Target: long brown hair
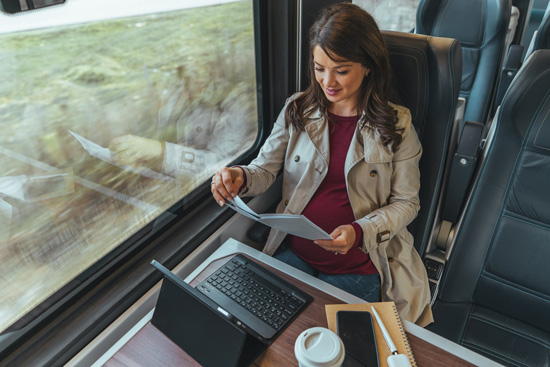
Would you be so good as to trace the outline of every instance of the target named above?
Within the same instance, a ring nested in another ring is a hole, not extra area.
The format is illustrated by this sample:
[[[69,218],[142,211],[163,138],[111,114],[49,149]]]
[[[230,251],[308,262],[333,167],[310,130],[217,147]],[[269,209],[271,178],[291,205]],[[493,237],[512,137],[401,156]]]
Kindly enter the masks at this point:
[[[335,62],[349,61],[359,63],[370,70],[368,76],[364,77],[360,87],[359,101],[357,107],[358,112],[365,114],[361,125],[369,124],[378,130],[381,136],[381,140],[384,145],[391,145],[392,150],[396,150],[401,141],[401,136],[396,130],[395,125],[397,121],[396,111],[388,104],[391,91],[391,69],[385,43],[376,22],[372,16],[358,6],[350,3],[338,3],[324,9],[311,28],[309,34],[309,85],[303,93],[289,104],[285,112],[285,119],[287,126],[291,124],[300,130],[304,130],[305,123],[318,109],[327,119],[329,103],[321,87],[316,81],[313,63],[313,50],[317,45]]]

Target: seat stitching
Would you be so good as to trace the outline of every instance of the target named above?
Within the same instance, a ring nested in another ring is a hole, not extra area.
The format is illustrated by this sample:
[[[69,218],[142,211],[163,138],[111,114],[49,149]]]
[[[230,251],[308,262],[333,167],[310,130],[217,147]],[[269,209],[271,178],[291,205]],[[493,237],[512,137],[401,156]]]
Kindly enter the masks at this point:
[[[542,128],[547,120],[550,113],[550,108],[549,108],[543,120],[540,125],[534,140],[533,142],[534,146],[544,150],[550,151],[550,147],[545,147],[537,145],[536,141],[537,141],[539,134],[542,129]]]
[[[542,346],[548,348],[550,345],[549,343],[539,338],[524,333],[520,331],[515,330],[502,324],[497,323],[493,321],[482,317],[478,315],[473,315],[471,318],[478,321],[483,322],[490,325],[500,329],[511,333],[541,345]]]
[[[542,228],[540,229],[550,230],[550,225],[548,226],[543,226],[543,225],[532,222],[525,219],[520,218],[513,216],[512,216],[509,214],[503,213],[502,217],[510,218],[510,219],[525,223],[526,224],[537,227]],[[525,217],[531,219],[533,218]],[[516,214],[518,213],[513,213]]]
[[[468,347],[470,349],[479,351],[501,359],[507,361],[505,362],[515,364],[515,366],[524,367],[529,367],[529,366],[520,362],[516,360],[514,360],[502,354],[479,346],[479,345],[468,342],[464,342],[463,345]]]
[[[521,288],[514,283],[496,275],[485,270],[484,269],[481,276],[495,281],[513,289],[540,299],[544,301],[549,302],[550,300],[539,295],[535,293],[543,294],[543,293],[521,286],[526,289]]]
[[[472,318],[473,305],[474,304],[470,303],[467,315],[466,322],[462,330],[462,332],[460,338],[460,343],[466,342],[465,341],[466,331],[467,331],[469,327],[470,321]]]
[[[538,119],[540,114],[542,113],[542,109],[545,107],[548,102],[550,98],[550,89],[546,94],[538,108],[536,113],[534,119]],[[529,131],[528,135],[529,139],[532,132],[530,128],[529,130]],[[548,115],[548,111],[547,114],[545,117],[543,121],[546,120],[546,119]],[[536,139],[535,137],[534,142]],[[542,122],[541,125],[543,124]],[[538,136],[538,131],[537,134]]]

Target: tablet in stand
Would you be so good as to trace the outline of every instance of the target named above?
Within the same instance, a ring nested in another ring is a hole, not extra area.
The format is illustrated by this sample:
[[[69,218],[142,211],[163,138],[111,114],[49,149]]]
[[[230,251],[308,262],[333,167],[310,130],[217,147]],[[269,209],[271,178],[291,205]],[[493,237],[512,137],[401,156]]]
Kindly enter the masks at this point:
[[[151,264],[164,274],[164,278],[151,323],[155,326],[188,354],[204,367],[217,367],[221,366],[234,367],[242,367],[249,366],[268,346],[250,335],[217,311],[217,305],[185,282],[156,261]]]

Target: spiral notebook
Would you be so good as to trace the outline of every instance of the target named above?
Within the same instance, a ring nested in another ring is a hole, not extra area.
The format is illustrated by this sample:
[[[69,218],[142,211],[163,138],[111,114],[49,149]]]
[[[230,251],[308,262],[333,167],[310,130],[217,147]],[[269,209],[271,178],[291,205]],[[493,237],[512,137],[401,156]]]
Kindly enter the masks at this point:
[[[374,306],[397,348],[399,353],[407,355],[413,367],[417,366],[404,328],[394,302],[379,302],[375,303],[343,304],[325,305],[328,325],[329,329],[336,333],[337,331],[336,316],[336,312],[341,310],[350,311],[365,311],[370,312],[370,307]],[[383,337],[381,329],[375,321],[374,324],[375,332],[377,343],[380,367],[387,367],[387,357],[391,355],[390,351]]]

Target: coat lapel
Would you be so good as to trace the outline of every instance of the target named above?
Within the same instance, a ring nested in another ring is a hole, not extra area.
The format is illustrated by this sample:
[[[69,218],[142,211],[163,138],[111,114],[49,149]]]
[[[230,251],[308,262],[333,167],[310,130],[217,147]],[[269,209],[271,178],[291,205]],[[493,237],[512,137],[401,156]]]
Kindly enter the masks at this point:
[[[328,168],[329,156],[330,158],[329,143],[329,136],[328,121],[324,118],[322,118],[320,112],[318,111],[309,122],[305,127],[305,131],[318,152],[325,161]]]
[[[363,160],[367,163],[382,163],[391,162],[393,155],[389,147],[383,146],[380,141],[379,135],[375,129],[368,124],[361,128],[361,121],[357,125],[355,133],[346,157],[345,168],[346,174],[352,169],[354,165]]]

